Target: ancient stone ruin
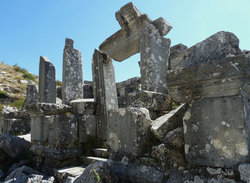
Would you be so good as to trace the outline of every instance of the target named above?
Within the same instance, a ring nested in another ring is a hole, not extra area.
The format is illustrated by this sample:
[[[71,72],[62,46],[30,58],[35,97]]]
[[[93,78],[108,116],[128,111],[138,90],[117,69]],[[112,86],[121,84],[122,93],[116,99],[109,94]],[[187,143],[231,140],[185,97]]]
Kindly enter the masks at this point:
[[[152,21],[146,14],[142,14],[132,3],[128,3],[116,12],[115,16],[121,28],[102,43],[99,48],[94,50],[92,62],[93,81],[83,81],[82,62],[81,52],[73,48],[73,40],[66,38],[63,56],[63,82],[61,88],[56,88],[55,69],[52,63],[45,57],[40,57],[39,82],[39,92],[34,84],[29,83],[25,105],[22,111],[2,111],[0,117],[0,163],[7,165],[6,158],[17,163],[4,172],[0,172],[0,178],[6,182],[18,179],[22,182],[40,181],[65,183],[74,182],[140,183],[205,182],[250,182],[250,119],[249,70],[250,56],[249,51],[241,51],[238,39],[233,33],[222,31],[189,48],[182,44],[170,47],[171,41],[165,37],[173,27],[162,17]],[[140,53],[140,77],[135,77],[116,84],[113,61],[124,61],[135,53]],[[19,135],[20,128],[27,130],[21,134],[30,132],[31,136],[30,142],[9,135]],[[19,147],[14,151],[10,151],[13,146]],[[25,153],[22,159],[17,158]]]

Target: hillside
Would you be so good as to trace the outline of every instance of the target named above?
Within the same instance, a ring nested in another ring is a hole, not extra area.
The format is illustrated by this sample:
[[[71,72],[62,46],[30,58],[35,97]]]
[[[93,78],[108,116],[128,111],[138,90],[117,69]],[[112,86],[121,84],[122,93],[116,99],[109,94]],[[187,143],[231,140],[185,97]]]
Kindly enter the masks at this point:
[[[24,99],[26,95],[26,90],[28,82],[28,80],[31,80],[35,82],[36,83],[38,83],[38,77],[28,72],[27,70],[20,67],[16,64],[17,65],[12,66],[5,64],[2,62],[0,62],[0,98],[7,98]]]

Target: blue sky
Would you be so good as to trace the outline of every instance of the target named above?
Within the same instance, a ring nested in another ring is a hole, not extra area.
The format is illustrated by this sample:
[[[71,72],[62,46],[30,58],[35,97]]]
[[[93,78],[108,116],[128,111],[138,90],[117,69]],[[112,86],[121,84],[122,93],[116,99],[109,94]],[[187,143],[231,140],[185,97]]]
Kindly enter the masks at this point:
[[[40,55],[48,57],[51,62],[55,65],[57,74],[57,79],[61,80],[62,76],[62,60],[64,43],[66,37],[71,38],[75,41],[75,48],[82,52],[83,60],[83,64],[84,80],[92,80],[91,65],[92,56],[95,49],[108,37],[120,29],[119,25],[115,18],[115,13],[122,6],[131,1],[123,0],[66,0],[0,0],[0,60],[10,65],[17,64],[38,76],[39,60]],[[240,40],[240,48],[250,50],[250,0],[150,0],[136,0],[132,1],[141,12],[148,14],[151,19],[155,19],[159,17],[163,17],[174,27],[166,37],[171,39],[172,45],[183,43],[189,47],[217,32],[223,30],[233,32]],[[139,54],[121,63],[114,62],[116,77],[116,81],[121,81],[135,76],[139,76],[139,66],[138,68]]]

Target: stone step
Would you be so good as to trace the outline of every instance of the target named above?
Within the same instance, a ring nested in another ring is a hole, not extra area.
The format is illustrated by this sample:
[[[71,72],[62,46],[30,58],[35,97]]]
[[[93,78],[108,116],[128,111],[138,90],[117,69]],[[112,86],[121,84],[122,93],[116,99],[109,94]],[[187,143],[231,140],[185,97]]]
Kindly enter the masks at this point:
[[[83,157],[81,158],[83,163],[86,165],[93,164],[91,163],[100,162],[98,161],[104,162],[108,160],[104,158],[89,156],[85,156],[87,157]]]
[[[66,167],[55,169],[54,170],[54,175],[58,181],[60,183],[66,182],[66,180],[73,180],[79,176],[84,172],[85,168],[85,166],[78,166],[74,167]]]
[[[93,148],[94,155],[98,157],[105,158],[109,158],[110,154],[107,149],[103,148],[95,148],[94,150]]]

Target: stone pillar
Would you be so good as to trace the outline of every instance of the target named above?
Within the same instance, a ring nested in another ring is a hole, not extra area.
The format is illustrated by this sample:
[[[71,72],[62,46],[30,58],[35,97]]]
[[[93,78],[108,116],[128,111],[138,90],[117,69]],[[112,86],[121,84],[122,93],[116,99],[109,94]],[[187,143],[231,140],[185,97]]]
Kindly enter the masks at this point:
[[[108,109],[109,110],[118,108],[117,95],[116,87],[114,70],[111,58],[105,54],[97,50],[95,50],[93,57],[92,63],[93,83],[94,97],[96,101],[96,114],[99,120],[97,126],[97,132],[99,136],[102,140],[106,140],[107,122]]]
[[[83,82],[82,61],[82,56],[80,51],[75,49],[74,49],[73,45],[74,43],[72,39],[66,38],[63,56],[63,72],[62,93],[62,100],[63,104],[69,104],[70,101],[77,99],[82,99],[83,97]]]
[[[33,103],[37,103],[38,101],[38,91],[37,87],[35,83],[31,81],[28,81],[26,96],[23,107],[25,107],[25,106]]]
[[[147,24],[145,27],[144,31],[142,34],[140,47],[141,53],[140,69],[141,75],[141,89],[144,90],[153,91],[163,93],[167,93],[167,91],[166,74],[168,69],[169,63],[170,46],[171,42],[170,39],[167,39],[160,35],[159,31],[155,28],[155,26],[151,24]]]
[[[39,100],[40,102],[49,103],[56,103],[56,79],[55,81],[56,76],[55,69],[54,65],[49,61],[47,57],[40,56],[39,75]]]

